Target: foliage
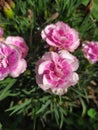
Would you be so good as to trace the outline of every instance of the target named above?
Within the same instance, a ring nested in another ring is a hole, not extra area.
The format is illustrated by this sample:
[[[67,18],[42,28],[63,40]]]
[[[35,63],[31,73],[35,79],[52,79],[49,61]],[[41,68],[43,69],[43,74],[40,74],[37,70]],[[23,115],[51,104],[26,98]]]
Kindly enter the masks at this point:
[[[13,10],[15,16],[11,19],[5,15],[3,11],[0,12],[0,25],[4,28],[5,32],[5,36],[10,35],[19,35],[24,37],[29,47],[29,53],[27,57],[28,67],[26,72],[19,77],[15,79],[10,78],[6,78],[4,81],[0,81],[0,104],[1,108],[0,113],[0,130],[4,129],[5,130],[15,130],[21,127],[24,130],[31,130],[36,129],[36,130],[45,128],[46,130],[53,129],[62,129],[71,130],[76,129],[83,130],[81,129],[87,130],[85,129],[92,130],[97,130],[98,126],[97,122],[98,118],[97,119],[98,113],[97,109],[98,107],[98,89],[97,85],[98,81],[98,63],[92,65],[87,63],[89,62],[84,58],[81,49],[81,45],[74,53],[78,58],[80,62],[80,66],[78,72],[80,78],[79,83],[75,86],[70,88],[67,94],[60,96],[53,95],[52,93],[46,93],[41,90],[37,85],[35,81],[35,66],[36,62],[47,49],[48,48],[44,48],[44,43],[41,39],[40,34],[41,30],[48,24],[53,23],[59,21],[63,21],[67,23],[79,31],[81,41],[89,40],[93,40],[98,41],[98,11],[97,7],[98,5],[98,1],[94,0],[94,4],[91,10],[86,12],[88,5],[89,0],[40,0],[15,0],[15,7]],[[7,118],[8,122],[4,122]],[[28,127],[25,123],[29,123]],[[10,122],[13,125],[9,125]],[[14,122],[11,121],[14,119]]]

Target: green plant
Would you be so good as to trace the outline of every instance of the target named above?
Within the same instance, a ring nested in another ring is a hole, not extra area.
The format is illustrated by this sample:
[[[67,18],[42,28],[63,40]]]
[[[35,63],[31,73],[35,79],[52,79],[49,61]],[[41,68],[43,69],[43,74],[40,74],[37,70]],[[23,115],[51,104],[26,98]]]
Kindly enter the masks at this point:
[[[81,45],[73,54],[77,56],[80,62],[80,66],[78,70],[79,75],[80,79],[77,85],[69,89],[68,93],[62,96],[57,96],[53,94],[43,92],[37,85],[35,81],[35,66],[36,62],[47,49],[48,48],[44,48],[45,43],[41,39],[40,33],[43,28],[48,24],[59,21],[63,21],[67,23],[71,26],[79,31],[81,41],[90,40],[92,39],[96,41],[98,40],[98,22],[97,24],[98,19],[97,12],[98,14],[97,4],[98,4],[97,0],[94,0],[94,5],[89,9],[87,13],[86,12],[88,6],[89,0],[53,0],[55,1],[49,0],[25,0],[27,1],[19,0],[15,0],[14,18],[10,19],[11,18],[6,17],[2,11],[0,13],[0,27],[2,26],[5,31],[5,36],[10,35],[19,35],[24,37],[29,47],[29,52],[27,57],[28,67],[25,73],[19,77],[15,79],[10,78],[6,78],[4,81],[0,81],[0,106],[3,106],[3,109],[0,113],[0,121],[3,116],[2,111],[4,110],[7,114],[7,118],[19,117],[13,122],[17,122],[13,126],[7,125],[8,129],[3,124],[4,129],[9,130],[19,128],[19,124],[24,124],[28,118],[29,125],[25,129],[29,130],[36,129],[42,129],[44,128],[48,130],[48,126],[51,129],[64,129],[69,130],[77,129],[81,130],[84,129],[93,130],[91,129],[97,130],[97,119],[96,115],[98,115],[97,109],[98,105],[97,99],[98,97],[98,91],[97,87],[98,79],[97,80],[98,74],[98,63],[92,65],[88,65],[88,61],[84,58],[81,49]],[[0,130],[2,130],[2,125],[0,125]],[[26,127],[25,125],[20,127]]]

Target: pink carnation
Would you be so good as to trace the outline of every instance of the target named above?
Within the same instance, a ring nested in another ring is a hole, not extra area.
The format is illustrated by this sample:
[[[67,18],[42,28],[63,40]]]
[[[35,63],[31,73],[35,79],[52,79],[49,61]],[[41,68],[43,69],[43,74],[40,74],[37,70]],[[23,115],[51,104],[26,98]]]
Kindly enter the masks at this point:
[[[27,46],[25,41],[22,37],[16,36],[8,36],[5,40],[6,45],[7,44],[11,44],[14,45],[18,47],[22,53],[22,57],[25,58],[27,55],[28,50],[28,46]]]
[[[16,46],[12,45],[7,45],[4,43],[0,43],[0,80],[2,80],[8,76],[9,75],[13,77],[17,77],[26,70],[27,64],[26,62],[22,57],[21,51],[19,50],[18,49]]]
[[[3,30],[0,26],[0,36],[1,38],[3,34]]]
[[[97,62],[98,60],[98,42],[90,41],[88,41],[87,44],[83,44],[83,48],[84,56],[88,59],[91,64],[93,64]]]
[[[75,85],[76,84],[77,84],[79,77],[78,79],[78,75],[75,71],[78,69],[78,65],[79,66],[77,58],[71,54],[67,51],[66,50],[62,50],[62,51],[57,52],[59,53],[53,52],[48,52],[43,55],[41,59],[37,62],[36,69],[36,81],[39,86],[40,87],[45,91],[50,91],[58,95],[62,95],[68,91],[66,90],[70,87]]]
[[[55,24],[51,24],[46,26],[44,30],[42,30],[41,35],[42,37],[47,43],[48,44],[51,46],[55,47],[59,49],[65,49],[71,52],[75,52],[73,51],[79,46],[80,42],[79,36],[78,32],[74,29],[72,28],[68,25],[62,22],[58,22]]]

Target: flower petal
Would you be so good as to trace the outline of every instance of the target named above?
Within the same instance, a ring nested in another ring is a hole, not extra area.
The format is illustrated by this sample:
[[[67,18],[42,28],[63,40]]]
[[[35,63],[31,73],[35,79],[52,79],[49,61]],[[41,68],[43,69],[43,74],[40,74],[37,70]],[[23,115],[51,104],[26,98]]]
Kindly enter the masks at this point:
[[[18,62],[17,67],[14,69],[10,71],[10,76],[15,77],[17,77],[25,71],[27,67],[27,64],[25,60],[24,59],[20,59]]]

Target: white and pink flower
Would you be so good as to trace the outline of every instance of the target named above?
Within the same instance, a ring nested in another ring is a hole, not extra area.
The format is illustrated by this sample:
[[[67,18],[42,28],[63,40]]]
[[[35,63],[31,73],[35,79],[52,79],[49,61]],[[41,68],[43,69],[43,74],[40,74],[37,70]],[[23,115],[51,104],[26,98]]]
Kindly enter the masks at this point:
[[[62,22],[57,22],[56,24],[52,24],[48,25],[42,30],[41,35],[43,39],[44,40],[46,41],[48,45],[52,46],[59,49],[60,51],[60,49],[64,49],[70,51],[70,52],[74,52],[75,48],[76,50],[80,43],[79,35],[77,31],[69,26],[69,25]]]
[[[67,51],[66,50],[62,50],[57,53],[55,52],[48,52],[43,55],[41,59],[37,62],[36,67],[36,81],[40,88],[41,88],[45,91],[50,91],[58,95],[62,95],[67,92],[67,89],[72,86],[76,85],[79,79],[78,74],[75,72],[78,68],[79,64],[77,58],[71,54]]]
[[[28,51],[28,47],[25,41],[22,37],[18,36],[8,36],[5,40],[6,45],[7,44],[11,44],[14,45],[18,47],[22,53],[22,57],[25,58],[27,55]]]
[[[97,62],[98,62],[98,42],[90,41],[86,42],[88,43],[83,44],[83,50],[84,56],[88,59],[91,64],[93,64]]]
[[[13,45],[8,45],[4,43],[0,42],[0,80],[3,80],[5,78],[9,75],[12,77],[17,77],[26,70],[27,64],[25,60],[25,59],[22,58],[22,54],[20,50],[21,49],[17,49],[19,48]]]

